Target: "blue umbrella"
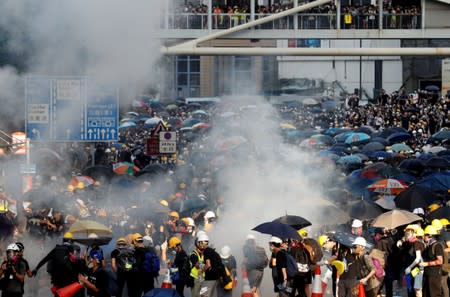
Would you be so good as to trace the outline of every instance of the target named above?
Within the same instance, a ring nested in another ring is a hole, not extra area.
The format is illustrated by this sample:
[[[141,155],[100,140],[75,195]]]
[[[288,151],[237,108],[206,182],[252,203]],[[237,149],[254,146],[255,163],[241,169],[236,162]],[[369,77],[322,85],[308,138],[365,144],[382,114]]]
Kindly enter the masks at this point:
[[[402,132],[396,132],[387,137],[387,140],[391,145],[397,143],[406,141],[412,138],[412,135],[408,133]]]
[[[193,112],[191,113],[194,115],[207,115],[207,112],[203,110],[199,109],[201,110],[196,110]]]
[[[129,128],[133,128],[136,127],[136,123],[135,122],[127,121],[128,122],[124,122],[119,125],[119,129]]]
[[[450,139],[450,132],[449,130],[445,130],[441,129],[440,131],[432,135],[427,141],[427,143],[431,143],[435,141],[438,142],[442,142],[442,141]]]
[[[300,240],[303,238],[298,234],[297,230],[290,226],[286,224],[275,221],[270,221],[272,222],[266,222],[259,225],[253,228],[252,230],[265,234],[269,234],[270,235],[279,237],[282,239],[290,238]]]
[[[362,160],[360,156],[356,155],[348,155],[346,156],[341,157],[335,162],[338,164],[346,165],[349,164],[361,164],[362,162]]]
[[[183,127],[191,127],[196,124],[202,122],[198,119],[194,118],[190,118],[186,119],[183,123]]]
[[[340,143],[344,143],[348,136],[354,133],[355,132],[349,131],[345,132],[343,132],[338,134],[334,136],[334,138],[336,141],[336,142]]]
[[[380,160],[390,159],[389,158],[393,155],[385,151],[376,151],[374,152],[366,152],[366,155],[370,158]]]
[[[143,128],[152,128],[156,126],[161,120],[162,122],[162,119],[155,117],[148,119],[144,122]]]
[[[440,91],[440,88],[438,86],[434,85],[429,85],[425,87],[425,90],[429,92],[436,92]]]
[[[394,152],[403,152],[412,153],[413,151],[411,147],[403,143],[397,143],[391,146],[391,150]]]
[[[333,137],[341,133],[346,132],[352,132],[348,129],[344,128],[339,128],[331,127],[322,132],[322,134],[328,135]]]
[[[379,142],[373,142],[373,141],[368,143],[363,146],[362,151],[363,152],[367,153],[368,152],[381,151],[385,149],[385,145]]]
[[[436,172],[426,176],[420,180],[417,181],[416,184],[430,189],[434,191],[440,191],[447,192],[450,188],[450,173],[448,172]]]
[[[357,145],[367,143],[370,141],[370,137],[368,134],[361,132],[354,132],[347,136],[344,142],[345,142],[345,144],[353,145]]]

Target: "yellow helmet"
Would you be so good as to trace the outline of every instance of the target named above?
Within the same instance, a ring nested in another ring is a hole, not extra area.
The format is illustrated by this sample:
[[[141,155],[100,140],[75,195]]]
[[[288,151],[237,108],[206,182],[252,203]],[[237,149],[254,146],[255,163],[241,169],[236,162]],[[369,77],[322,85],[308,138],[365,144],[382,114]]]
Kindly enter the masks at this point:
[[[305,229],[301,229],[297,231],[300,236],[304,237],[308,237],[308,231]]]
[[[427,225],[429,226],[426,226],[424,230],[424,234],[433,235],[437,235],[438,233],[435,227],[431,225]]]
[[[428,212],[432,212],[438,209],[439,207],[440,209],[440,205],[438,203],[434,203],[430,205],[427,207]]]
[[[123,237],[119,237],[116,241],[116,244],[119,245],[125,245],[127,244],[127,240]]]
[[[77,189],[84,189],[85,188],[85,184],[83,182],[79,182],[77,185]]]
[[[321,247],[323,247],[325,243],[326,243],[330,240],[328,236],[326,235],[320,235],[318,239],[318,241]]]
[[[170,248],[174,248],[178,245],[181,244],[181,240],[179,238],[175,237],[171,237],[168,242],[168,247]]]
[[[440,219],[440,221],[443,227],[444,226],[450,225],[450,223],[448,219],[444,218]]]
[[[179,219],[179,215],[178,212],[174,211],[171,211],[169,214],[170,217],[174,217],[178,219]]]
[[[160,199],[160,204],[164,206],[168,207],[169,205],[167,201],[167,200],[162,199],[161,201]]]
[[[417,229],[416,233],[416,237],[423,237],[424,235],[424,230],[422,228],[418,228],[420,229]]]
[[[63,236],[64,239],[72,239],[73,238],[73,234],[70,232],[66,232]]]
[[[67,187],[67,192],[73,192],[74,190],[74,186],[69,184]]]
[[[415,224],[410,224],[408,225],[407,225],[405,229],[404,230],[404,231],[409,230],[413,230],[414,232],[418,232],[417,231],[420,227],[419,225]]]
[[[336,260],[331,263],[332,266],[336,267],[337,271],[337,275],[339,276],[344,272],[345,268],[345,263],[341,261],[337,260]]]
[[[133,243],[136,242],[143,241],[143,236],[139,233],[135,233],[131,235],[131,239]]]
[[[443,226],[440,220],[438,219],[433,219],[431,223],[432,226],[436,228],[437,231],[440,231],[443,227]]]

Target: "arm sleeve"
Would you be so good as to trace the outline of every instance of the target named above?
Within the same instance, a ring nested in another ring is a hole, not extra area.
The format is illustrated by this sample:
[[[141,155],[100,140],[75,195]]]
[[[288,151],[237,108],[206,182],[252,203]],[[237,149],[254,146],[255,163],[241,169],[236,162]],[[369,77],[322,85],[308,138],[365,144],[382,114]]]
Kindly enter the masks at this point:
[[[35,269],[37,271],[46,263],[53,257],[54,251],[55,250],[53,250],[49,252],[37,265]]]

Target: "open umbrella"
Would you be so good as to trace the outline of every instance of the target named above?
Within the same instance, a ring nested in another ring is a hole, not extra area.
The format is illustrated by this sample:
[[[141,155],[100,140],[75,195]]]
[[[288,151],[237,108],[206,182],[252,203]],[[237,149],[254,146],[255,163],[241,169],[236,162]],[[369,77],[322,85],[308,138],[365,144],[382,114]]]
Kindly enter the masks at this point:
[[[370,152],[381,151],[385,149],[385,145],[379,142],[373,141],[364,145],[361,151],[364,152]]]
[[[303,100],[302,103],[304,105],[316,105],[320,103],[315,99],[311,98],[307,98]]]
[[[350,233],[339,231],[337,231],[329,237],[336,242],[348,247],[352,247],[353,245],[353,243],[358,236]],[[374,245],[368,242],[366,248],[368,250],[370,250],[373,246]]]
[[[391,195],[379,195],[378,199],[375,200],[375,203],[381,207],[386,210],[391,210],[397,208],[395,203],[394,200],[395,196]]]
[[[129,121],[125,121],[127,122],[124,122],[119,125],[119,129],[132,128],[136,127],[137,124],[135,122]]]
[[[438,208],[438,209],[431,212],[426,216],[431,220],[435,219],[439,219],[446,218],[446,219],[450,218],[450,206],[445,206]]]
[[[85,185],[83,186],[88,186],[94,184],[95,181],[94,180],[92,177],[83,175],[79,175],[81,176],[73,176],[70,181],[69,184],[75,187],[82,183]]]
[[[389,144],[393,144],[401,142],[408,140],[412,138],[412,135],[408,133],[402,132],[396,132],[387,137],[387,142],[388,140]]]
[[[403,182],[399,180],[388,178],[389,179],[385,179],[379,180],[367,186],[367,190],[368,189],[373,192],[386,194],[395,195],[399,194],[400,193],[405,190],[408,186]]]
[[[429,138],[427,141],[427,143],[437,142],[441,142],[450,139],[450,130],[445,129],[441,129],[440,131],[436,133],[429,137]]]
[[[409,153],[413,153],[413,151],[411,147],[403,143],[396,143],[391,146],[391,150],[394,152],[400,152]]]
[[[383,211],[380,206],[371,201],[363,199],[361,199],[351,203],[349,206],[349,210],[348,210],[350,218],[357,218],[361,220],[367,220],[372,219],[383,213]]]
[[[409,211],[403,210],[394,209],[394,210],[389,211],[378,216],[371,224],[375,227],[393,229],[397,227],[409,224],[423,219],[421,217]]]
[[[286,215],[273,220],[284,224],[285,224],[289,225],[294,228],[298,230],[306,227],[312,225],[311,222],[304,218],[300,216],[294,215]]]
[[[368,134],[360,132],[354,132],[356,133],[352,133],[346,137],[345,142],[345,144],[352,145],[358,145],[370,142],[370,137]]]
[[[289,238],[294,239],[300,240],[303,238],[298,234],[297,230],[290,226],[276,221],[270,221],[272,222],[267,222],[260,224],[252,229],[253,230],[261,233],[279,237],[283,239]]]
[[[116,172],[114,173],[122,175],[125,174],[132,174],[136,172],[140,171],[140,169],[132,163],[128,162],[119,162],[113,164],[113,172]]]
[[[96,233],[94,233],[87,237],[79,237],[81,238],[75,237],[74,236],[73,241],[87,246],[91,246],[95,244],[95,245],[100,246],[109,244],[112,238],[112,236],[91,236]]]
[[[407,210],[412,211],[416,208],[421,208],[425,209],[429,205],[435,201],[439,199],[435,193],[432,190],[419,185],[414,184],[396,196],[394,200],[397,207],[403,209]]]
[[[181,203],[179,211],[182,213],[196,211],[200,210],[209,206],[209,205],[208,201],[202,198],[195,198],[193,199],[183,200]]]
[[[110,228],[101,223],[91,220],[79,220],[72,224],[73,225],[69,228],[68,232],[73,233],[75,239],[76,237],[80,235],[85,235],[86,237],[93,233],[99,236],[107,236],[112,235],[112,232]]]
[[[95,179],[99,179],[103,178],[110,179],[114,174],[114,173],[111,166],[97,165],[89,167],[83,169],[82,174],[85,175],[89,176]]]
[[[425,87],[425,90],[429,92],[436,92],[440,91],[440,88],[438,86],[434,85],[429,85]]]

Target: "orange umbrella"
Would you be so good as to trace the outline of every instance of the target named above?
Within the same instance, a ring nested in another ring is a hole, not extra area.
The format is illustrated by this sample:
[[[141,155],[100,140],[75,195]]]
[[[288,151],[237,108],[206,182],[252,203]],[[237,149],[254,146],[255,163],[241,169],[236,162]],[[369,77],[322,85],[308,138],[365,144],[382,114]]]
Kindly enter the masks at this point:
[[[140,171],[140,169],[132,163],[128,162],[121,162],[117,163],[114,163],[113,166],[113,172],[115,172],[117,174],[122,174],[120,175],[127,174],[132,174]]]
[[[408,185],[403,182],[403,181],[395,179],[384,179],[377,181],[366,187],[370,190],[374,192],[392,195],[396,195],[408,188]]]

